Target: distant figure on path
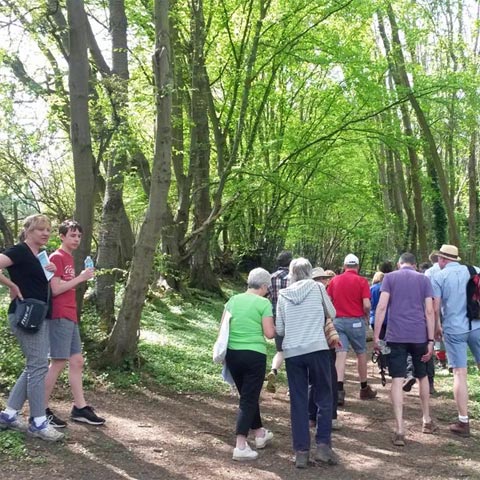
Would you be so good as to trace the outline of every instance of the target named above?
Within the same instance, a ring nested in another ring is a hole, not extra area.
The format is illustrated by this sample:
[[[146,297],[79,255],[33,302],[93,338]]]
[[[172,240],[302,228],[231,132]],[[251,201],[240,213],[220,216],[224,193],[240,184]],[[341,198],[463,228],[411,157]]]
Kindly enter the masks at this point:
[[[270,273],[262,268],[256,268],[249,272],[246,293],[231,296],[224,309],[231,314],[228,347],[225,361],[234,381],[239,393],[239,407],[236,425],[236,445],[233,452],[233,460],[241,461],[246,460],[253,460],[258,457],[258,453],[250,448],[247,439],[250,430],[254,432],[256,449],[263,449],[273,437],[272,432],[264,428],[260,417],[259,399],[265,376],[267,353],[265,338],[274,338],[275,332],[272,315],[272,304],[266,297],[270,283]]]

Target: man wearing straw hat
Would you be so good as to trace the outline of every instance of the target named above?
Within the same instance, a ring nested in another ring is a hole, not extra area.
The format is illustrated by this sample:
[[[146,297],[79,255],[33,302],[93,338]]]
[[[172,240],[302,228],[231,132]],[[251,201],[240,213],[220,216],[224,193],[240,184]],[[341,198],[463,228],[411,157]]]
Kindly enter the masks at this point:
[[[467,360],[467,346],[469,347],[478,366],[480,363],[480,321],[473,321],[470,328],[469,320],[467,316],[467,299],[466,286],[471,277],[467,267],[459,263],[460,258],[456,246],[444,244],[437,253],[440,270],[432,279],[432,284],[434,291],[434,300],[437,319],[437,330],[439,334],[443,331],[443,336],[450,365],[453,369],[454,379],[453,392],[458,411],[458,420],[449,426],[450,431],[455,434],[464,437],[470,436],[470,429],[468,413]],[[443,323],[440,329],[439,314],[441,308]],[[480,272],[479,268],[475,267],[476,271]]]

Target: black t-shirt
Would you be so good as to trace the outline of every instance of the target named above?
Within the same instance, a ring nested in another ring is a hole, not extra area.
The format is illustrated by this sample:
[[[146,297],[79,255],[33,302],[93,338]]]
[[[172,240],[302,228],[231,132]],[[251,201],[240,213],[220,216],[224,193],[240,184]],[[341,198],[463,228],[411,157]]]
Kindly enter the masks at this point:
[[[12,260],[13,264],[7,268],[10,278],[19,288],[24,298],[32,298],[46,302],[50,299],[49,311],[46,316],[50,319],[51,309],[51,294],[49,297],[49,284],[47,280],[42,266],[39,260],[30,249],[27,244],[22,242],[7,249],[2,253]],[[15,301],[11,301],[9,308],[8,313],[15,313]]]

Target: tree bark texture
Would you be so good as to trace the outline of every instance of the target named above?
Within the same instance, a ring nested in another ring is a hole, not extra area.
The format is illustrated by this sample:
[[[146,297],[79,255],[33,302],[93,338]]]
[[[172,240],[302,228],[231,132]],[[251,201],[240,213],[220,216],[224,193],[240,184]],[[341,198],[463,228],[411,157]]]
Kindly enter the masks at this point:
[[[156,110],[156,124],[155,147],[151,179],[151,184],[148,208],[135,245],[133,258],[124,296],[119,314],[107,343],[104,360],[111,365],[119,365],[135,356],[137,351],[141,316],[153,264],[155,251],[160,238],[162,221],[165,217],[171,177],[171,94],[173,86],[171,67],[171,57],[169,31],[169,0],[154,0],[156,43],[153,64],[156,86],[155,90]]]
[[[127,22],[124,0],[110,0],[110,23],[112,54],[111,96],[113,111],[113,123],[115,127],[115,146],[109,156],[107,169],[105,194],[103,203],[101,223],[99,233],[99,242],[97,266],[100,272],[97,278],[97,306],[99,314],[108,331],[113,327],[115,319],[114,310],[116,276],[114,270],[119,264],[121,256],[121,242],[122,224],[119,220],[120,214],[124,210],[123,201],[123,192],[124,174],[128,162],[126,141],[129,135],[127,114],[129,73],[128,65]]]
[[[92,236],[94,205],[95,165],[92,149],[89,115],[88,95],[89,87],[89,66],[87,50],[87,22],[83,0],[68,0],[67,5],[69,36],[69,86],[71,133],[70,132],[75,178],[75,219],[80,222],[83,228],[82,242],[76,252],[75,257],[76,271],[83,270],[83,260],[90,252]],[[81,310],[83,295],[83,289],[79,288],[77,292],[77,302]]]
[[[206,76],[204,52],[205,38],[205,29],[203,13],[203,0],[192,0],[192,13],[191,26],[193,51],[192,56],[192,82],[191,105],[191,119],[192,123],[191,134],[190,161],[192,165],[193,187],[193,230],[199,229],[209,217],[211,211],[210,192],[210,146],[208,116],[208,93],[209,87]],[[191,268],[190,283],[193,287],[207,290],[220,291],[219,283],[213,271],[210,260],[210,243],[212,232],[212,226],[208,226],[194,237],[191,259]]]

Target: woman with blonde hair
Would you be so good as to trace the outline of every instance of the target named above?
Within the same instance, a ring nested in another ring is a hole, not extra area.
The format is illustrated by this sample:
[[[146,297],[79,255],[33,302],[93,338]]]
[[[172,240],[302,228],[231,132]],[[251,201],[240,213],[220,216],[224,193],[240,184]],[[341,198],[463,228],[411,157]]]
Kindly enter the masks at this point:
[[[48,422],[45,410],[45,378],[48,368],[49,343],[46,320],[43,321],[35,333],[25,331],[17,325],[15,313],[17,306],[17,300],[33,299],[48,303],[47,319],[49,318],[51,306],[50,297],[50,289],[45,270],[49,272],[55,271],[55,266],[49,262],[44,268],[37,257],[41,248],[45,246],[49,239],[51,228],[50,220],[45,215],[31,215],[25,219],[23,231],[20,238],[20,242],[4,251],[0,256],[0,270],[7,268],[10,279],[0,273],[0,283],[8,287],[10,291],[11,302],[8,311],[8,318],[12,332],[16,337],[26,361],[26,365],[10,393],[6,407],[0,414],[0,430],[10,429],[14,430],[25,431],[31,436],[51,441],[56,441],[63,438],[63,434],[55,430]],[[29,403],[31,421],[28,427],[18,415],[27,399]]]

